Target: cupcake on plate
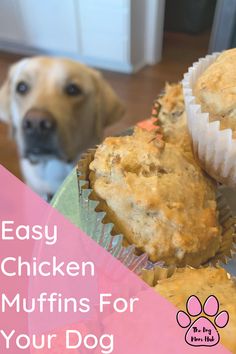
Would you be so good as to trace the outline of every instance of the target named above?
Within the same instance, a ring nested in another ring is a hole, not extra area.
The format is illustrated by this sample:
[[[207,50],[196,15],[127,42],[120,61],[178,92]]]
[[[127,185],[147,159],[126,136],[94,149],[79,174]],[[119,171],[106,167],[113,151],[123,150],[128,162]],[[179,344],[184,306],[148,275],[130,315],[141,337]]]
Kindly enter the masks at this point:
[[[203,305],[209,296],[214,295],[218,300],[220,307],[219,311],[227,311],[229,315],[229,323],[223,328],[216,327],[220,334],[221,343],[234,353],[236,353],[236,340],[235,336],[236,330],[236,282],[224,269],[220,268],[206,267],[208,268],[194,269],[189,268],[177,269],[176,271],[171,277],[159,281],[155,288],[156,291],[176,306],[180,310],[186,310],[186,304],[190,296],[197,296]],[[214,322],[214,317],[210,317],[210,319]],[[193,317],[193,322],[197,318]],[[202,315],[200,313],[198,317]],[[203,316],[207,316],[204,313]]]
[[[136,128],[132,136],[107,138],[97,149],[93,160],[90,165],[90,181],[97,196],[102,201],[109,220],[114,223],[117,232],[122,233],[128,242],[135,245],[141,251],[147,253],[151,262],[162,261],[167,265],[176,265],[181,266],[186,265],[199,266],[215,255],[220,246],[221,240],[221,229],[218,222],[218,216],[216,204],[216,187],[214,182],[205,175],[192,156],[176,146],[156,139],[155,133]]]

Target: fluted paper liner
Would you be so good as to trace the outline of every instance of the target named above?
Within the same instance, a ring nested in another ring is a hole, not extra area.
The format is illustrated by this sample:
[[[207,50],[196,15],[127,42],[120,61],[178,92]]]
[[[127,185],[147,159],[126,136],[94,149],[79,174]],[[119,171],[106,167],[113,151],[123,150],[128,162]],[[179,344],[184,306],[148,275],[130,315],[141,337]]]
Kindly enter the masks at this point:
[[[228,129],[220,130],[220,121],[209,122],[209,113],[203,113],[201,110],[201,105],[197,104],[193,91],[197,80],[206,69],[210,65],[216,60],[220,53],[215,53],[200,59],[189,68],[182,81],[186,110],[188,126],[193,143],[193,150],[203,169],[211,176],[219,182],[223,183],[228,186],[236,188],[236,140],[232,138],[232,130]]]
[[[165,266],[163,262],[154,263],[148,260],[148,256],[145,252],[139,256],[135,253],[136,248],[134,244],[126,247],[124,242],[125,236],[116,233],[115,225],[109,220],[102,202],[97,197],[90,185],[89,178],[89,166],[94,157],[96,149],[90,149],[87,153],[82,156],[77,168],[78,172],[80,227],[85,232],[99,244],[124,263],[130,269],[141,275],[142,279],[151,285],[159,279],[172,275],[176,268],[175,266]],[[236,238],[235,232],[236,218],[233,217],[230,209],[225,200],[219,191],[217,194],[217,202],[219,217],[219,221],[222,228],[222,240],[221,245],[215,256],[210,259],[203,265],[215,265],[220,261],[226,264],[236,250],[235,246]]]
[[[90,188],[88,179],[89,165],[94,156],[95,150],[89,150],[88,153],[83,156],[79,162],[77,171],[78,171],[79,201],[79,211],[80,225],[81,229],[95,241],[118,259],[131,270],[137,273],[140,273],[142,269],[146,267],[148,257],[145,253],[139,256],[135,255],[135,246],[123,247],[123,235],[113,235],[112,231],[115,226],[111,223],[104,223],[103,220],[106,215],[104,211],[98,212],[95,210],[99,205],[99,201],[93,199],[93,192]]]

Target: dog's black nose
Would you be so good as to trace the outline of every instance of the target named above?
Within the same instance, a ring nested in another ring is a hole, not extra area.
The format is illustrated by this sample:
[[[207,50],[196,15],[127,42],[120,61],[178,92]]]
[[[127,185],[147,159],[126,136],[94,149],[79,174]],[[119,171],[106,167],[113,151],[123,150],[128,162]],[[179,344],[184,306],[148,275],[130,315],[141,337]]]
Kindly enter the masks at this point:
[[[56,122],[54,118],[49,112],[41,110],[34,109],[30,109],[26,114],[23,120],[22,124],[22,128],[25,135],[37,137],[43,137],[50,136],[55,131],[56,127]]]

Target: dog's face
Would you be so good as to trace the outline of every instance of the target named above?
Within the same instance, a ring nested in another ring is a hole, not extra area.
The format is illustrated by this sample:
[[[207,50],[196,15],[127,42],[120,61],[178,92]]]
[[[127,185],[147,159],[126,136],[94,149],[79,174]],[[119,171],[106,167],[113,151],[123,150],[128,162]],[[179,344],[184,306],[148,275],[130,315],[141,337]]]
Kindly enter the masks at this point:
[[[57,157],[65,161],[72,161],[85,149],[92,144],[98,143],[101,139],[104,127],[120,119],[123,113],[123,107],[113,91],[98,72],[72,60],[43,57],[36,57],[22,60],[11,67],[7,79],[0,90],[0,118],[10,124],[13,135],[16,139],[20,156],[27,158],[36,163],[39,159]]]

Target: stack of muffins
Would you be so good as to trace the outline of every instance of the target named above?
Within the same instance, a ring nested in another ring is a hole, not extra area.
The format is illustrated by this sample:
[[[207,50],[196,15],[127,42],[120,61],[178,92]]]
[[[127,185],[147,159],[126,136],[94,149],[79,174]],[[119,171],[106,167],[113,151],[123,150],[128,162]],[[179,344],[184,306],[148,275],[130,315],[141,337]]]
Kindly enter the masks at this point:
[[[132,136],[112,137],[107,138],[97,149],[93,160],[90,164],[90,184],[107,215],[107,220],[115,225],[115,233],[124,235],[127,244],[134,244],[139,252],[146,252],[151,262],[162,262],[167,266],[183,266],[188,265],[197,267],[220,257],[223,245],[228,257],[232,245],[233,235],[230,222],[226,228],[219,221],[219,213],[221,209],[217,203],[217,183],[200,168],[191,148],[191,138],[188,132],[181,84],[166,86],[165,95],[158,100],[160,107],[158,118],[158,122],[162,132],[161,140],[155,128],[149,131],[136,127]]]
[[[222,207],[218,202],[217,191],[217,183],[222,180],[215,172],[210,176],[201,168],[208,164],[202,164],[203,154],[199,165],[198,155],[192,147],[193,138],[187,127],[188,111],[185,111],[184,98],[181,85],[166,85],[165,94],[157,100],[160,107],[158,115],[159,132],[162,131],[162,139],[155,128],[149,131],[136,127],[132,136],[109,137],[98,147],[89,168],[89,183],[95,197],[106,213],[106,221],[114,224],[113,233],[124,235],[125,245],[135,245],[138,254],[147,253],[153,270],[146,271],[149,282],[162,295],[182,309],[189,296],[196,291],[201,298],[215,293],[228,310],[232,319],[227,327],[229,330],[222,330],[222,343],[236,353],[236,340],[230,337],[236,327],[236,288],[235,283],[224,270],[214,266],[217,260],[230,256],[233,249],[234,231],[234,220],[223,211],[223,218],[219,217]],[[226,87],[224,69],[232,70],[232,63],[236,64],[236,49],[222,54],[198,79],[194,87],[195,98],[202,106],[202,112],[210,111],[210,120],[219,120],[221,129],[234,127],[234,116],[236,109],[233,104],[233,98],[236,93],[236,88]],[[225,104],[221,94],[226,90],[228,94]],[[229,294],[223,293],[226,288]],[[228,59],[229,63],[225,66]]]

